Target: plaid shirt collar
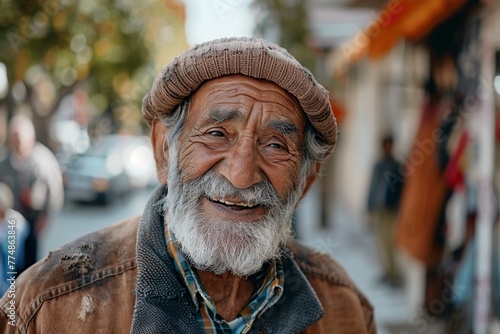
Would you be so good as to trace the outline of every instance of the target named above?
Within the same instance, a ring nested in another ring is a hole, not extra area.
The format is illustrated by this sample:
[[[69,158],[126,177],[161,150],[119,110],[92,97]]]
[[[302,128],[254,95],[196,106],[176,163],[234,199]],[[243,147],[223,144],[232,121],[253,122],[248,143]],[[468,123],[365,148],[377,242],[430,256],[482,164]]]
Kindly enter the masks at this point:
[[[176,245],[174,235],[170,233],[167,225],[165,223],[165,232],[168,254],[173,258],[177,272],[182,277],[185,284],[189,291],[197,310],[197,320],[201,327],[204,328],[206,333],[214,334],[225,333],[232,333],[245,334],[250,330],[255,320],[276,303],[281,297],[283,293],[284,281],[283,265],[281,259],[278,259],[268,265],[267,270],[263,270],[249,277],[255,284],[259,286],[251,297],[249,303],[241,312],[237,318],[227,323],[221,316],[217,314],[215,306],[210,299],[197,275]]]

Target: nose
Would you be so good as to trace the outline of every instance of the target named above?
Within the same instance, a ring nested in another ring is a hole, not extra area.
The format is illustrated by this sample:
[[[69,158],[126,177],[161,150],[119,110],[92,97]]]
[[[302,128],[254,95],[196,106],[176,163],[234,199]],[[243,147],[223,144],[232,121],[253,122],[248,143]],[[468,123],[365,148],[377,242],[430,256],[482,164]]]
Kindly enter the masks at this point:
[[[222,162],[219,166],[219,173],[229,180],[234,187],[241,189],[245,189],[253,185],[263,181],[262,173],[259,165],[260,161],[258,152],[255,143],[249,138],[240,138],[228,151]]]

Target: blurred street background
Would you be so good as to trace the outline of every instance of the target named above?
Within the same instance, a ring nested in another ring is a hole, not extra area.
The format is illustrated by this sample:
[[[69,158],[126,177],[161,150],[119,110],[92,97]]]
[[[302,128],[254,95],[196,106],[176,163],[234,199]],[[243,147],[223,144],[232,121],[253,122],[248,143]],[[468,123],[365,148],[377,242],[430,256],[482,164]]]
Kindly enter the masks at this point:
[[[500,158],[500,2],[496,0],[171,0],[158,1],[120,0],[107,1],[41,0],[22,1],[0,0],[0,222],[17,210],[26,218],[19,225],[19,240],[27,244],[19,270],[66,242],[134,215],[140,215],[157,181],[148,128],[140,119],[141,100],[162,68],[190,45],[225,36],[261,36],[286,48],[329,90],[340,133],[337,147],[317,182],[294,215],[295,238],[331,255],[342,264],[373,305],[380,334],[437,333],[500,334],[500,232],[499,228]],[[0,223],[0,247],[8,229]],[[26,178],[28,167],[35,172],[36,178]]]

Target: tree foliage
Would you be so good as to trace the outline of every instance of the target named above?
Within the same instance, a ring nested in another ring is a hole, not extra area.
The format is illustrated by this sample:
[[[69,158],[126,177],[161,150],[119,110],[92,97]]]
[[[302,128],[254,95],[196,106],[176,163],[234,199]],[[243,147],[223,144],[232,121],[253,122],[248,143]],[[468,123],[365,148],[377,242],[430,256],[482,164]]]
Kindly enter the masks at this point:
[[[76,87],[83,85],[100,111],[110,107],[117,100],[127,103],[134,103],[137,110],[141,99],[157,71],[154,55],[163,48],[170,48],[176,53],[185,47],[182,8],[172,0],[162,2],[131,0],[87,0],[83,1],[69,0],[28,0],[24,1],[4,0],[0,2],[0,61],[6,65],[9,85],[11,90],[15,82],[24,82],[28,89],[28,93],[35,93],[36,97],[30,101],[34,112],[43,115],[49,115],[54,112],[62,98]],[[47,83],[38,88],[41,76]],[[43,98],[48,94],[52,98]],[[39,103],[40,99],[46,103]]]

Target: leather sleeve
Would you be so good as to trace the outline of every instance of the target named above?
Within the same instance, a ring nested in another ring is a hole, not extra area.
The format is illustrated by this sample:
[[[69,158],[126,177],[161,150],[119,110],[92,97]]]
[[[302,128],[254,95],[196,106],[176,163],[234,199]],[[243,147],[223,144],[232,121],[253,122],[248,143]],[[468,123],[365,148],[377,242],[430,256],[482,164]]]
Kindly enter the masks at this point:
[[[324,280],[316,278],[310,278],[309,281],[316,292],[325,312],[323,317],[316,323],[307,329],[304,333],[308,334],[317,333],[342,334],[375,334],[376,330],[373,312],[370,307],[361,303],[357,293],[349,288],[339,285],[335,286]]]
[[[14,298],[10,298],[7,292],[0,300],[0,334],[23,333],[68,333],[72,334],[83,333],[122,333],[129,332],[135,298],[134,292],[136,273],[135,246],[137,228],[140,217],[130,219],[80,238],[53,251],[22,273],[16,280]],[[10,307],[12,300],[15,304],[15,326],[11,326]]]
[[[335,334],[373,334],[377,333],[373,309],[370,303],[358,289],[343,267],[339,264],[327,254],[308,247],[303,245],[299,242],[291,240],[287,243],[287,247],[291,252],[295,260],[307,278],[317,295],[324,309],[324,316],[315,324],[306,330],[304,333],[309,334],[318,334],[322,333]]]

